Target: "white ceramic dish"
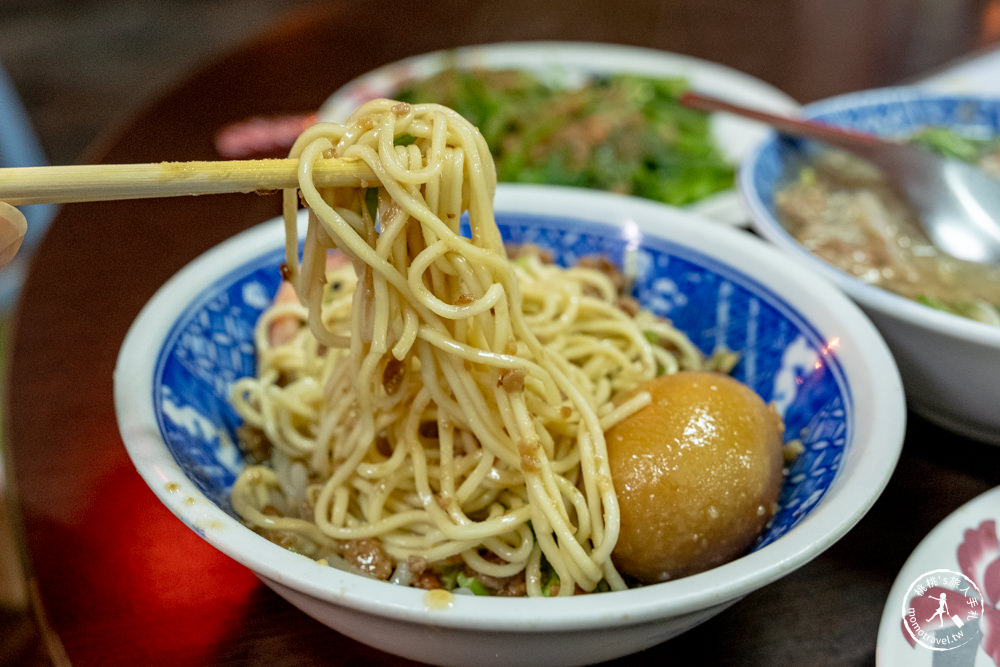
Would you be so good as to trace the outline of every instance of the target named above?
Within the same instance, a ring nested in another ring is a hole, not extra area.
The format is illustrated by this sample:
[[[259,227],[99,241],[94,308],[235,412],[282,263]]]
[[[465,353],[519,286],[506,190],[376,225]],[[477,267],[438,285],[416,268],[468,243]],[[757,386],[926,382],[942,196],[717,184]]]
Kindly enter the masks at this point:
[[[878,665],[893,666],[932,667],[939,664],[980,666],[1000,664],[1000,547],[997,540],[997,527],[1000,522],[1000,486],[984,493],[962,506],[933,528],[913,552],[899,572],[886,601],[879,628],[876,657]],[[941,592],[945,593],[948,609],[942,618],[935,618]],[[922,595],[915,588],[922,585],[928,589]]]
[[[498,222],[507,239],[553,247],[560,262],[597,251],[618,262],[628,252],[637,266],[637,298],[649,307],[668,315],[705,351],[722,343],[742,354],[734,374],[775,404],[786,420],[786,438],[801,439],[804,448],[785,479],[777,515],[753,552],[715,569],[675,581],[618,592],[558,599],[512,599],[454,596],[444,605],[431,604],[426,593],[336,570],[284,549],[251,532],[234,517],[228,491],[243,461],[233,443],[235,423],[227,396],[231,381],[253,371],[252,325],[278,283],[284,234],[279,220],[251,229],[200,257],[172,278],[145,307],[126,336],[115,371],[116,410],[123,441],[138,471],[165,506],[212,545],[254,571],[269,586],[310,615],[356,640],[412,659],[439,664],[583,664],[618,657],[660,643],[713,616],[748,593],[778,579],[820,554],[854,525],[878,497],[894,469],[905,433],[905,409],[899,377],[884,342],[858,308],[832,286],[783,262],[780,252],[752,236],[652,202],[581,189],[501,185],[496,200]]]
[[[625,72],[648,76],[685,77],[698,92],[777,113],[793,113],[799,105],[789,96],[765,82],[737,70],[697,58],[645,48],[609,44],[541,41],[487,44],[433,52],[415,56],[384,65],[358,77],[337,90],[321,107],[318,113],[319,120],[342,121],[361,104],[375,98],[391,97],[407,83],[425,78],[449,67],[493,69],[519,69],[533,72],[544,79],[563,85],[584,81],[590,76]],[[713,114],[713,131],[723,152],[735,166],[767,133],[767,126],[731,115]],[[714,220],[744,227],[748,221],[734,189],[707,198],[686,208]]]
[[[796,152],[772,134],[741,163],[737,184],[748,208],[755,230],[788,253],[789,258],[828,277],[860,304],[884,336],[897,360],[911,407],[929,419],[960,434],[1000,445],[1000,412],[997,408],[1000,380],[1000,328],[939,311],[865,283],[837,269],[806,250],[782,226],[775,211],[774,194],[790,176],[786,168]],[[963,129],[977,136],[1000,133],[1000,98],[953,94],[915,88],[890,88],[843,95],[803,107],[803,116],[889,136],[901,137],[924,125],[947,125]]]

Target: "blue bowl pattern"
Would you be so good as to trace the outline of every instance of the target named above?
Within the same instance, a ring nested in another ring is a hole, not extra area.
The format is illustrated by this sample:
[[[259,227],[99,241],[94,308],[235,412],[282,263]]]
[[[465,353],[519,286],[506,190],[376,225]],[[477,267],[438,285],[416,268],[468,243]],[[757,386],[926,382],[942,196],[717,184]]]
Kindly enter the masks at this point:
[[[790,469],[781,492],[779,510],[757,547],[770,543],[791,529],[815,506],[833,482],[852,438],[852,396],[834,347],[791,306],[759,282],[702,253],[655,236],[626,234],[618,227],[547,215],[497,212],[497,221],[504,238],[515,243],[534,243],[553,250],[557,262],[572,265],[579,257],[599,253],[622,265],[627,256],[638,268],[634,294],[643,305],[672,320],[706,354],[722,346],[742,354],[734,375],[777,406],[786,421],[786,440],[800,439],[805,448]],[[203,290],[177,319],[157,356],[153,384],[153,403],[161,435],[176,462],[207,497],[237,520],[229,499],[230,487],[243,464],[234,433],[240,421],[228,402],[229,387],[235,379],[254,373],[253,325],[277,288],[283,251],[277,248],[253,258]]]
[[[801,116],[838,126],[851,128],[894,139],[903,139],[924,126],[947,126],[968,136],[984,139],[1000,135],[1000,98],[974,97],[903,88],[874,90],[847,94],[805,106],[801,111]],[[777,213],[774,203],[774,193],[795,177],[803,156],[813,149],[811,142],[789,139],[772,133],[743,164],[739,178],[755,195],[771,217],[777,221]]]

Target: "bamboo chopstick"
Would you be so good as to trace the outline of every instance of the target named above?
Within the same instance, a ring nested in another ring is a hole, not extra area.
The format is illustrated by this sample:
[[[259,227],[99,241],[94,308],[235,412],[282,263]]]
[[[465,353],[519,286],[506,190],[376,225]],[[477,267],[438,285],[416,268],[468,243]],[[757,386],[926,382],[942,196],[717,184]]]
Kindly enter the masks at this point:
[[[141,164],[17,167],[0,169],[0,199],[14,206],[43,203],[66,203],[230,193],[263,192],[297,187],[298,159],[263,159],[253,160],[170,162]],[[374,175],[368,166],[360,160],[334,159],[321,160],[314,167],[314,182],[321,187],[338,186],[356,187],[376,183]]]

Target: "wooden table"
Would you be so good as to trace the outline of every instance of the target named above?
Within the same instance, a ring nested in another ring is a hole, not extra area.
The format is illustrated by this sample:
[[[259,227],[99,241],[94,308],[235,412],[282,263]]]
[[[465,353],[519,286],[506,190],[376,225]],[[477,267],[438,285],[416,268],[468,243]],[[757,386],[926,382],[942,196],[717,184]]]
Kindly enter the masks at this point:
[[[37,254],[17,317],[9,380],[9,453],[32,578],[53,639],[54,660],[67,656],[73,664],[401,664],[401,660],[364,647],[318,624],[270,592],[249,572],[211,548],[164,509],[134,471],[119,438],[112,403],[112,368],[126,329],[153,291],[190,259],[238,231],[278,214],[277,197],[249,195],[69,205],[63,208]],[[645,45],[715,60],[770,81],[802,101],[852,89],[888,84],[934,66],[982,44],[977,2],[953,2],[949,33],[929,2],[708,2],[703,0],[619,3],[521,0],[487,3],[428,0],[412,15],[399,0],[372,0],[332,3],[294,15],[236,51],[204,67],[123,126],[110,129],[83,161],[117,163],[214,158],[213,136],[221,126],[252,115],[312,111],[339,85],[372,67],[408,55],[450,46],[514,39],[590,40]],[[960,504],[1000,483],[1000,449],[958,438],[913,416],[899,468],[879,502],[853,531],[819,558],[696,629],[644,654],[655,664],[868,664],[873,662],[878,621],[895,573],[926,531]],[[929,24],[938,28],[932,44],[918,44]]]

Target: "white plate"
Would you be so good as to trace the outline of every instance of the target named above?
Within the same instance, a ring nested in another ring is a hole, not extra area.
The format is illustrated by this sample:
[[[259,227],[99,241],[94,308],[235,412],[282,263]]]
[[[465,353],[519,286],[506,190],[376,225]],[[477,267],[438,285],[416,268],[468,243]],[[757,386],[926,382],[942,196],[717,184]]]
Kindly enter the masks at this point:
[[[589,76],[625,72],[646,76],[685,77],[697,92],[777,113],[796,113],[799,106],[793,99],[773,86],[742,72],[701,59],[646,48],[596,43],[562,42],[510,42],[458,48],[419,55],[385,65],[360,76],[337,90],[321,107],[318,114],[319,120],[342,121],[361,104],[379,97],[392,97],[406,83],[428,77],[439,71],[450,67],[495,69],[510,68],[529,70],[544,79],[569,85],[583,81]],[[768,129],[762,124],[726,114],[713,114],[713,132],[722,151],[735,166],[760,141],[766,137]],[[721,222],[745,227],[749,223],[734,188],[708,198],[686,208]]]
[[[993,49],[963,60],[944,69],[917,80],[917,84],[945,92],[958,93],[1000,95],[1000,49]]]
[[[940,523],[922,540],[901,569],[886,601],[879,629],[876,653],[877,664],[886,666],[905,665],[914,667],[944,665],[976,667],[1000,665],[1000,548],[997,544],[997,526],[1000,522],[1000,486],[966,503]],[[940,603],[942,591],[948,607],[946,612]],[[942,625],[941,616],[958,619]],[[995,647],[992,659],[987,652],[987,647]],[[927,587],[927,591],[921,598],[919,586]],[[963,601],[963,592],[971,602]],[[989,617],[984,623],[983,613]]]

